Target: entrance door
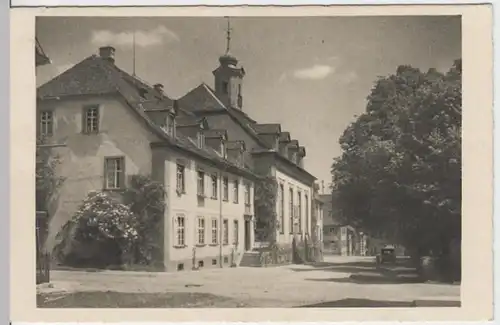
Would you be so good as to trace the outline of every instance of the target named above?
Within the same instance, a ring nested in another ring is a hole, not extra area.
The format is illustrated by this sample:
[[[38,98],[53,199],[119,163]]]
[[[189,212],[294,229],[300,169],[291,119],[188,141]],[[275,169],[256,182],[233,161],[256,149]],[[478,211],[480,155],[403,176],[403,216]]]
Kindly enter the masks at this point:
[[[251,250],[251,221],[249,220],[245,220],[244,226],[245,242],[245,251],[247,251]]]

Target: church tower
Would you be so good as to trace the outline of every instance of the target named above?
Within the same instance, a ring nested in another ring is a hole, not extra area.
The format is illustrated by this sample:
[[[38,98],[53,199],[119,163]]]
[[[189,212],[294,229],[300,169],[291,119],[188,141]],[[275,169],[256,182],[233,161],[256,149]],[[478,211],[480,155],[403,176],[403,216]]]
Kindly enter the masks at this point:
[[[242,83],[245,72],[243,68],[239,66],[236,57],[230,54],[231,29],[229,19],[228,17],[227,36],[227,40],[226,53],[219,58],[219,67],[212,72],[215,78],[215,92],[218,98],[228,107],[236,108],[241,110],[243,105],[242,92]]]

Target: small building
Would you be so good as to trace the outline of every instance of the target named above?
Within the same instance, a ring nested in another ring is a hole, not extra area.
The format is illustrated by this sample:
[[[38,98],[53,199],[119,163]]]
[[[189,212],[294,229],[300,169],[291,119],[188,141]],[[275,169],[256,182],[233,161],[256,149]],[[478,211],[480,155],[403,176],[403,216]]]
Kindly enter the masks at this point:
[[[35,66],[37,67],[49,64],[51,63],[50,59],[45,53],[42,47],[37,38],[35,38]]]

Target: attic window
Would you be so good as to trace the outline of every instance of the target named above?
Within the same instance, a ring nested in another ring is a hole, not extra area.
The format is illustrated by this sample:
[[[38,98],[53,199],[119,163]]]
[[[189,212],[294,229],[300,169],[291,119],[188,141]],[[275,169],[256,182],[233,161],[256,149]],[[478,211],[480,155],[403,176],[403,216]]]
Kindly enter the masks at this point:
[[[162,126],[165,132],[170,136],[174,136],[175,134],[175,119],[173,115],[169,114],[167,114],[167,115],[165,118],[164,125]]]
[[[143,88],[139,88],[139,95],[144,99],[146,99],[147,90]]]
[[[204,147],[205,140],[205,136],[202,131],[201,131],[197,133],[197,144],[200,149]]]

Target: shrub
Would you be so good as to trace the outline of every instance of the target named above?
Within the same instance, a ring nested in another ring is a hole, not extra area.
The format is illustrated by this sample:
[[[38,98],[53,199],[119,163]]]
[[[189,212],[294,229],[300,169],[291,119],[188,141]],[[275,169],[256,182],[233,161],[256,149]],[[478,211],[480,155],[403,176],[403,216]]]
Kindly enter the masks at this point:
[[[130,177],[129,186],[123,193],[114,195],[106,192],[91,192],[70,221],[63,227],[58,236],[61,241],[54,250],[57,259],[65,264],[79,266],[89,266],[102,267],[112,265],[134,264],[151,265],[160,252],[159,248],[162,243],[161,236],[162,232],[160,224],[163,218],[165,192],[162,184],[154,181],[148,176],[134,175]]]
[[[58,259],[69,264],[79,264],[87,262],[94,264],[106,264],[118,261],[128,262],[134,242],[139,238],[137,221],[130,208],[104,192],[91,192],[83,202],[71,220],[63,226],[57,237],[62,241],[55,247],[54,253]]]

